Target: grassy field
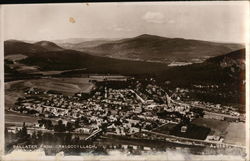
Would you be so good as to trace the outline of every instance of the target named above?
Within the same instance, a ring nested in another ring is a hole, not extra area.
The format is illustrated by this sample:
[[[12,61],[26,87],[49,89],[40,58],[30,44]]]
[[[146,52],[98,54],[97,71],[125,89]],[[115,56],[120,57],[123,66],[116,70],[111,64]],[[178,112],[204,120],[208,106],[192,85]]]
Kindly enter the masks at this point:
[[[224,138],[224,142],[227,143],[235,144],[240,145],[245,145],[245,123],[238,123],[223,121],[218,120],[214,119],[199,118],[195,120],[191,123],[201,126],[204,126],[210,128],[211,130],[210,134],[213,135],[221,136]]]
[[[207,127],[211,129],[210,134],[212,135],[216,135],[225,136],[227,127],[229,126],[229,122],[225,121],[222,121],[214,119],[198,118],[199,119],[195,119],[192,123],[198,125],[198,126],[202,126]]]
[[[230,124],[227,128],[226,130],[227,134],[226,134],[224,142],[229,143],[230,143],[241,145],[245,145],[246,143],[245,139],[246,141],[245,130],[246,130],[245,123],[230,123]]]
[[[43,118],[33,116],[26,114],[19,113],[11,111],[9,111],[5,110],[5,126],[22,126],[24,121],[25,123],[25,124],[29,126],[30,125],[34,125],[34,124],[39,122],[37,121]],[[58,122],[58,118],[47,118],[45,119],[51,120],[53,125],[56,125]]]
[[[5,112],[5,122],[6,126],[16,125],[18,126],[22,126],[23,122],[27,123],[25,124],[27,125],[31,125],[37,123],[37,120],[40,118],[36,117],[29,116],[22,114],[6,111]]]
[[[169,134],[170,131],[176,126],[177,126],[177,124],[169,123],[167,124],[166,124],[154,130],[154,131],[165,134]]]
[[[191,124],[187,125],[187,129],[186,132],[181,132],[181,129],[182,125],[178,124],[180,125],[178,125],[171,129],[170,134],[173,135],[181,137],[189,138],[194,139],[205,140],[210,131],[210,128],[196,125],[195,124]]]
[[[93,84],[89,82],[89,78],[41,78],[43,79],[24,80],[20,80],[16,81],[8,82],[5,83],[5,109],[9,109],[12,105],[13,106],[17,99],[24,96],[24,90],[30,87],[41,88],[39,89],[48,90],[54,90],[64,94],[65,95],[74,95],[75,93],[82,92],[88,92],[92,89],[93,85]]]

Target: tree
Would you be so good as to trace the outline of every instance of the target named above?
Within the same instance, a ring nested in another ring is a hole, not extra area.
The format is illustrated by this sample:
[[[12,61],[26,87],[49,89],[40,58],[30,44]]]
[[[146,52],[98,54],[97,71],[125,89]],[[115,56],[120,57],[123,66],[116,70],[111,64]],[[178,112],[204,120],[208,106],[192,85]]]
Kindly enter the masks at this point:
[[[58,123],[59,124],[55,126],[54,129],[56,132],[65,132],[66,128],[61,119],[60,121],[59,119]]]
[[[89,124],[89,121],[87,117],[83,116],[81,116],[81,121],[87,124],[88,122]]]
[[[38,137],[36,131],[34,131],[31,136],[31,140],[32,144],[37,144],[38,142]]]
[[[37,135],[37,142],[40,143],[42,142],[42,139],[43,135],[41,131],[38,131],[36,137]]]
[[[64,139],[65,139],[64,142],[64,143],[68,144],[72,144],[72,134],[68,133],[67,133]]]
[[[68,122],[67,121],[66,130],[67,131],[71,132],[73,130],[73,126],[72,123]]]
[[[25,123],[26,122],[23,122],[23,126],[21,132],[21,136],[22,138],[27,136],[28,134],[27,133],[27,129]]]
[[[79,144],[80,140],[79,136],[75,136],[72,140],[72,143],[75,144]]]
[[[49,130],[53,129],[53,125],[51,120],[45,120],[45,128],[47,129],[51,129]]]
[[[80,127],[79,122],[80,124],[80,120],[81,119],[77,118],[74,125],[75,125],[75,128],[79,128]]]
[[[37,135],[35,130],[32,134],[31,138],[35,140],[37,139]]]

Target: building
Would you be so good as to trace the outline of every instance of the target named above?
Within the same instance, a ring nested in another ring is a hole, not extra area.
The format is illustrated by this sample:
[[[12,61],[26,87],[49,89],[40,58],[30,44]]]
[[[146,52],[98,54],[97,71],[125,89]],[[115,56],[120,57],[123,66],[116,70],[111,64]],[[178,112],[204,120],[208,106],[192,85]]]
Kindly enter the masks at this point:
[[[205,115],[202,117],[209,119],[215,119],[220,120],[224,120],[224,116],[222,115],[217,114],[208,112],[205,112]]]
[[[181,132],[184,133],[187,131],[187,126],[182,126],[181,128]]]
[[[91,128],[82,127],[80,128],[75,129],[75,131],[76,133],[89,134],[93,131],[92,130]]]

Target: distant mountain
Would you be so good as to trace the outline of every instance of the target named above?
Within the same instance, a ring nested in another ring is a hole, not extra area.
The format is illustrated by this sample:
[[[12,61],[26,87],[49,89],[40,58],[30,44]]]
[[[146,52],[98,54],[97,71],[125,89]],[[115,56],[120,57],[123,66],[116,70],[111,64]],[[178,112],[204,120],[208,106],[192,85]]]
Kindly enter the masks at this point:
[[[227,82],[238,82],[242,83],[245,79],[245,49],[241,49],[222,55],[207,59],[205,62],[185,66],[177,67],[172,67],[165,71],[161,73],[159,73],[158,77],[165,79],[177,81],[185,81],[186,83],[190,82],[205,82],[203,83],[212,82],[220,82],[218,83]]]
[[[99,73],[122,74],[134,75],[139,74],[152,74],[158,71],[162,71],[167,68],[167,64],[157,63],[152,63],[140,61],[121,60],[90,55],[88,53],[77,51],[65,49],[62,48],[53,43],[45,41],[39,42],[32,44],[19,41],[14,41],[6,41],[4,44],[6,63],[8,59],[8,64],[5,65],[19,63],[26,65],[25,68],[30,67],[35,67],[42,71],[68,70],[79,69],[84,69],[83,73]],[[22,57],[23,54],[26,57]],[[6,69],[10,69],[7,66]]]
[[[4,53],[5,55],[22,54],[26,52],[31,53],[45,51],[45,49],[43,47],[34,45],[29,43],[24,42],[16,40],[9,40],[4,42]]]
[[[40,41],[34,44],[34,45],[43,47],[44,48],[49,51],[59,51],[63,50],[63,48],[52,42],[48,41]]]
[[[83,43],[73,44],[68,48],[75,50],[87,52],[93,55],[109,57],[121,59],[129,59],[160,62],[169,63],[178,61],[181,62],[200,62],[210,57],[222,55],[244,47],[240,44],[236,44],[218,43],[205,41],[193,40],[178,38],[169,38],[152,35],[145,34],[132,38],[128,38],[119,40],[115,40],[107,42],[101,42],[97,43],[93,42],[94,45],[90,46]],[[92,44],[89,41],[88,44]]]
[[[190,90],[190,96],[196,100],[211,101],[219,103],[239,103],[244,104],[245,92],[245,49],[241,49],[218,56],[210,58],[203,62],[184,66],[177,66],[171,67],[164,63],[149,62],[143,61],[124,60],[91,55],[85,52],[76,51],[74,50],[64,49],[51,42],[44,41],[32,44],[19,41],[12,40],[4,42],[5,58],[5,80],[7,81],[23,79],[40,78],[45,73],[49,71],[61,71],[60,73],[52,76],[65,77],[83,76],[81,74],[117,74],[133,76],[139,79],[153,77],[165,87],[174,89],[178,87],[186,88]],[[134,43],[144,44],[148,41],[159,41],[158,43],[167,41],[166,38],[148,35],[143,35],[134,39],[121,40],[118,44],[128,43],[130,45]],[[194,40],[188,40],[178,39],[176,43],[175,49],[181,48],[186,44],[193,43]],[[201,89],[194,89],[192,85],[208,86],[216,85],[218,88]],[[210,44],[207,42],[198,42],[201,44]],[[180,41],[185,42],[180,44],[180,47],[177,46]],[[189,58],[188,55],[183,55],[183,58]],[[211,48],[212,52],[215,48]],[[170,42],[174,41],[172,38]],[[148,46],[152,45],[150,42]]]
[[[117,38],[111,38],[107,39],[103,38],[68,38],[70,39],[54,40],[52,41],[56,43],[57,44],[58,44],[62,47],[68,49],[74,49],[72,50],[78,49],[79,52],[80,50],[85,48],[94,47],[102,44],[111,42],[116,40],[120,40]]]
[[[26,55],[27,54],[40,52],[57,51],[63,50],[64,49],[55,44],[51,42],[47,41],[42,41],[35,43],[34,44],[21,41],[17,40],[8,40],[4,42],[4,51],[5,55],[9,55],[24,54]]]
[[[83,42],[87,41],[91,41],[94,39],[86,38],[69,38],[67,39],[63,39],[53,40],[53,42],[58,44],[65,43],[70,43],[74,44]]]
[[[234,103],[238,104],[242,104],[244,106],[239,106],[239,110],[244,113],[245,111],[245,97],[246,99],[245,90],[245,49],[241,49],[224,55],[211,58],[202,63],[199,63],[185,66],[171,67],[164,71],[156,74],[156,78],[157,78],[162,82],[167,81],[172,83],[165,86],[170,87],[181,87],[189,89],[189,96],[194,100],[201,100],[207,102],[212,102],[222,104],[222,103],[227,104]],[[198,85],[202,88],[194,88],[193,84],[194,85]]]
[[[73,49],[71,50],[77,49],[79,51],[84,50],[86,48],[95,47],[102,44],[107,43],[112,41],[110,40],[105,40],[101,39],[99,40],[83,41],[79,43],[68,43],[70,42],[59,43],[60,45],[61,46],[67,49]]]
[[[245,64],[244,65],[245,58],[243,49],[227,53],[227,54],[207,59],[205,62],[201,63],[178,67],[170,67],[166,64],[162,63],[139,61],[123,60],[105,57],[95,56],[89,54],[85,52],[63,49],[54,43],[46,41],[41,41],[33,44],[12,40],[4,42],[5,56],[12,55],[19,55],[15,57],[16,61],[20,62],[29,66],[37,66],[41,70],[47,71],[56,70],[86,69],[84,73],[109,73],[134,75],[139,74],[148,74],[157,75],[161,78],[165,79],[179,80],[183,79],[193,81],[216,80],[220,81],[229,78],[238,79],[240,72],[244,70]],[[138,37],[119,41],[118,44],[123,44],[127,43],[131,48],[131,44],[144,44],[150,42],[148,46],[152,46],[151,42],[158,42],[158,43],[170,41],[170,44],[176,41],[175,49],[195,43],[192,41],[202,44],[211,44],[208,42],[203,42],[194,40],[174,39],[169,39],[161,37],[149,35],[142,35]],[[183,55],[184,59],[190,55]],[[22,57],[19,54],[25,55],[27,57]],[[19,60],[16,57],[21,57]],[[153,45],[157,46],[159,45],[155,44]]]

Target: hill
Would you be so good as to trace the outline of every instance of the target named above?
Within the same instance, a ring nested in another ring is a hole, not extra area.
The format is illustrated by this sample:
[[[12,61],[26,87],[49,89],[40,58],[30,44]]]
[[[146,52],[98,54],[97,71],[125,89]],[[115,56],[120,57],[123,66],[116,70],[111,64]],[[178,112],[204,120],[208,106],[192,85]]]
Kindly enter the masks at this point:
[[[208,102],[212,102],[220,104],[237,104],[237,108],[239,104],[244,105],[239,107],[240,112],[245,112],[245,97],[246,99],[245,90],[245,53],[245,49],[241,49],[236,51],[224,55],[211,58],[204,62],[185,66],[171,67],[164,71],[156,74],[156,79],[160,82],[162,82],[162,86],[173,91],[178,87],[179,88],[188,89],[187,96],[188,94],[188,99],[197,100]],[[163,82],[172,82],[167,84]]]
[[[157,76],[163,79],[165,79],[174,80],[178,82],[181,81],[188,83],[197,82],[202,82],[206,83],[211,82],[217,82],[221,83],[226,82],[233,82],[237,81],[242,83],[245,78],[245,49],[241,49],[229,53],[224,55],[219,56],[207,59],[206,61],[202,63],[198,63],[185,66],[176,67],[172,67],[162,73],[161,73]]]
[[[60,42],[57,44],[61,44],[59,45],[66,49],[70,49],[75,50],[75,49],[79,51],[81,51],[81,49],[83,49],[93,47],[106,43],[111,42],[108,40],[86,40],[88,41],[78,42],[80,43],[66,42]]]
[[[241,49],[232,52],[225,55],[214,57],[206,60],[205,62],[208,63],[213,63],[222,68],[234,68],[240,70],[245,70],[245,49]]]
[[[10,55],[23,54],[25,55],[33,53],[41,52],[56,51],[63,50],[62,48],[55,44],[51,42],[47,41],[42,41],[35,43],[29,43],[17,40],[8,40],[4,42],[4,51],[5,55]]]
[[[40,46],[44,48],[48,51],[58,51],[63,50],[63,48],[52,42],[48,41],[40,41],[34,44],[37,46]]]
[[[4,51],[5,55],[24,54],[22,53],[33,53],[37,52],[46,51],[46,49],[38,45],[39,46],[37,46],[33,44],[20,41],[16,40],[8,40],[4,42]]]
[[[95,47],[102,44],[109,43],[120,39],[116,38],[111,39],[101,38],[69,38],[71,39],[57,40],[53,40],[53,42],[54,42],[62,47],[66,49],[79,50],[77,51],[85,50],[83,49],[87,48]]]
[[[59,48],[53,44],[47,42],[45,43],[37,43],[31,44],[18,41],[13,41],[10,43],[5,41],[5,80],[39,78],[44,75],[39,72],[31,72],[34,71],[39,71],[51,73],[58,71],[62,71],[57,74],[50,74],[54,76],[70,77],[77,76],[82,76],[82,74],[116,74],[133,76],[139,79],[144,78],[154,77],[157,82],[169,89],[174,90],[178,87],[183,88],[190,89],[190,97],[194,98],[195,100],[212,101],[219,103],[223,102],[227,103],[231,102],[244,104],[244,99],[245,63],[245,49],[238,50],[222,55],[210,58],[203,62],[184,66],[179,66],[171,67],[164,63],[158,63],[142,61],[123,60],[106,57],[95,56],[84,52]],[[205,88],[197,89],[192,85],[204,86]],[[211,86],[217,87],[219,88],[210,88]],[[165,84],[165,82],[172,82],[170,83]],[[146,39],[144,35],[142,39]],[[158,36],[154,38],[158,40]],[[161,39],[165,41],[165,37]]]
[[[62,50],[64,51],[42,52],[30,56],[24,59],[20,60],[21,63],[32,66],[36,65],[43,71],[63,70],[82,69],[86,69],[80,72],[85,73],[94,73],[117,74],[131,75],[142,74],[152,74],[156,72],[165,70],[168,66],[166,64],[137,61],[122,60],[109,58],[101,57],[90,55],[86,53],[81,52],[72,50]]]
[[[152,35],[145,34],[136,37],[123,39],[119,40],[114,40],[107,42],[98,42],[100,43],[93,42],[94,45],[90,46],[84,43],[72,44],[68,48],[75,50],[87,52],[93,55],[100,56],[110,57],[120,59],[138,60],[160,62],[166,63],[177,62],[201,62],[210,57],[226,54],[235,50],[237,50],[243,47],[243,45],[237,44],[218,43],[205,41],[184,39],[180,38],[169,38]],[[87,44],[91,44],[90,40]]]
[[[34,67],[42,71],[58,71],[78,69],[85,69],[80,72],[87,73],[95,73],[126,74],[130,75],[143,74],[152,74],[158,71],[162,71],[167,68],[167,64],[158,63],[154,63],[139,61],[120,60],[118,59],[108,58],[90,55],[88,53],[71,50],[64,49],[51,42],[39,42],[32,44],[19,41],[15,41],[6,41],[4,45],[6,65],[6,70],[13,72],[7,65],[14,64],[16,67],[16,64],[22,64],[28,67]],[[19,59],[15,58],[18,57]]]
[[[185,66],[175,67],[168,67],[167,64],[141,61],[123,60],[105,57],[95,56],[89,54],[85,52],[63,49],[54,43],[46,41],[43,41],[32,44],[19,41],[10,40],[4,43],[5,56],[21,54],[25,55],[25,57],[18,56],[20,60],[14,60],[28,66],[35,66],[39,68],[39,70],[46,71],[81,69],[86,69],[83,71],[78,71],[76,72],[91,73],[103,73],[133,75],[143,74],[148,75],[158,75],[159,78],[166,79],[170,79],[178,81],[185,79],[186,82],[191,81],[227,81],[233,79],[240,79],[240,74],[244,71],[245,63],[244,65],[245,58],[244,54],[245,50],[243,49],[227,53],[226,55],[222,55],[208,59],[204,62]],[[119,44],[126,42],[130,44],[134,42],[140,47],[138,44],[143,44],[151,42],[166,41],[167,38],[149,35],[143,35],[135,38],[124,40],[120,40]],[[188,46],[189,43],[193,41],[181,40],[177,39],[176,46]],[[180,41],[186,42],[180,44]],[[172,38],[170,42],[174,41]],[[7,59],[10,61],[14,59]],[[201,42],[206,44],[207,42]],[[8,62],[10,65],[12,62]],[[7,66],[6,69],[10,69]]]

